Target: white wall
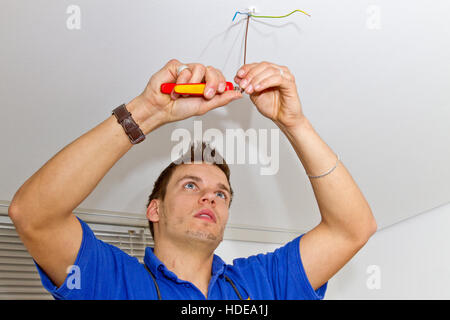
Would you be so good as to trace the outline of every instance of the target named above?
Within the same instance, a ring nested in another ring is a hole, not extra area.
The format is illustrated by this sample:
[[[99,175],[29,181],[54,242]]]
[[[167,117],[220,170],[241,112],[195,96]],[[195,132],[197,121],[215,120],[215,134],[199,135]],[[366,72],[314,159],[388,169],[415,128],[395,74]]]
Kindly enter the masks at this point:
[[[356,256],[329,281],[326,299],[450,299],[450,204],[447,204],[380,230],[371,238],[364,248],[360,250]],[[227,263],[231,263],[233,258],[274,250],[280,245],[225,240],[216,251]],[[379,270],[379,289],[376,288],[376,277]]]

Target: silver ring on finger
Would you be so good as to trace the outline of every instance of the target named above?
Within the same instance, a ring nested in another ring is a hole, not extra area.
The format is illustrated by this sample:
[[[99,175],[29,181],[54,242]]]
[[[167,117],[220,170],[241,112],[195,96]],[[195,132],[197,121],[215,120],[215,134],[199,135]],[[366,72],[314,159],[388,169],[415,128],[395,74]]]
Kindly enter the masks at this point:
[[[190,68],[186,65],[182,65],[178,67],[177,70],[177,77],[184,69],[188,69]]]

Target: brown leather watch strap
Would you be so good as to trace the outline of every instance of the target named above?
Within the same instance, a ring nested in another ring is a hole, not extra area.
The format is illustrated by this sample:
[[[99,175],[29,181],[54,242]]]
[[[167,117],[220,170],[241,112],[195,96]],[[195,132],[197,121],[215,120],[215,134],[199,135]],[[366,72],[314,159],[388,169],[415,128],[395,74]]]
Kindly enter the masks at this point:
[[[136,123],[132,117],[132,115],[126,108],[125,104],[123,104],[113,110],[112,113],[117,119],[117,120],[122,126],[125,132],[128,136],[132,144],[137,144],[141,142],[145,139],[145,135]]]

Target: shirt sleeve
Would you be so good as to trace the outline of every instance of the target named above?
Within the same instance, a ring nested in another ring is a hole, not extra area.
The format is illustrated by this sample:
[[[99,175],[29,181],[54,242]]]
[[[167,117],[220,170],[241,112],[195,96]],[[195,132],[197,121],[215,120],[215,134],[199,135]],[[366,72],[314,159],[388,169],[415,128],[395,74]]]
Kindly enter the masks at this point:
[[[135,263],[139,263],[136,258],[130,256],[118,248],[102,241],[96,238],[93,232],[86,223],[77,217],[82,227],[83,234],[81,243],[75,263],[68,270],[68,274],[63,284],[59,288],[55,285],[40,266],[33,260],[38,270],[44,288],[51,293],[54,298],[58,300],[65,299],[75,300],[114,299],[125,299],[125,296],[121,296],[125,291],[120,289],[124,287],[124,279],[122,275],[125,273],[125,264],[134,264],[132,260],[136,260]]]
[[[285,245],[269,253],[256,255],[246,258],[234,259],[234,266],[238,267],[242,273],[243,277],[246,281],[247,285],[252,287],[253,291],[260,293],[261,299],[294,300],[318,300],[323,299],[327,288],[328,281],[316,290],[313,289],[306,275],[301,258],[299,246],[303,234]],[[271,290],[272,294],[269,298],[267,293],[261,292],[265,290]]]

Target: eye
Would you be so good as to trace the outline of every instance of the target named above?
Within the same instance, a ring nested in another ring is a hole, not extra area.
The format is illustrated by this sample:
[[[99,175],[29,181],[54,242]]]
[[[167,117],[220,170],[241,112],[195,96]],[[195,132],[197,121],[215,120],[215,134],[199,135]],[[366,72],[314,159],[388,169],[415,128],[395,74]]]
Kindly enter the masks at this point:
[[[184,188],[193,190],[196,187],[194,183],[190,182],[188,184],[187,182],[184,186]]]
[[[215,195],[217,195],[223,199],[226,199],[227,198],[225,194],[226,193],[224,193],[220,191],[219,191],[215,193],[217,194]]]

